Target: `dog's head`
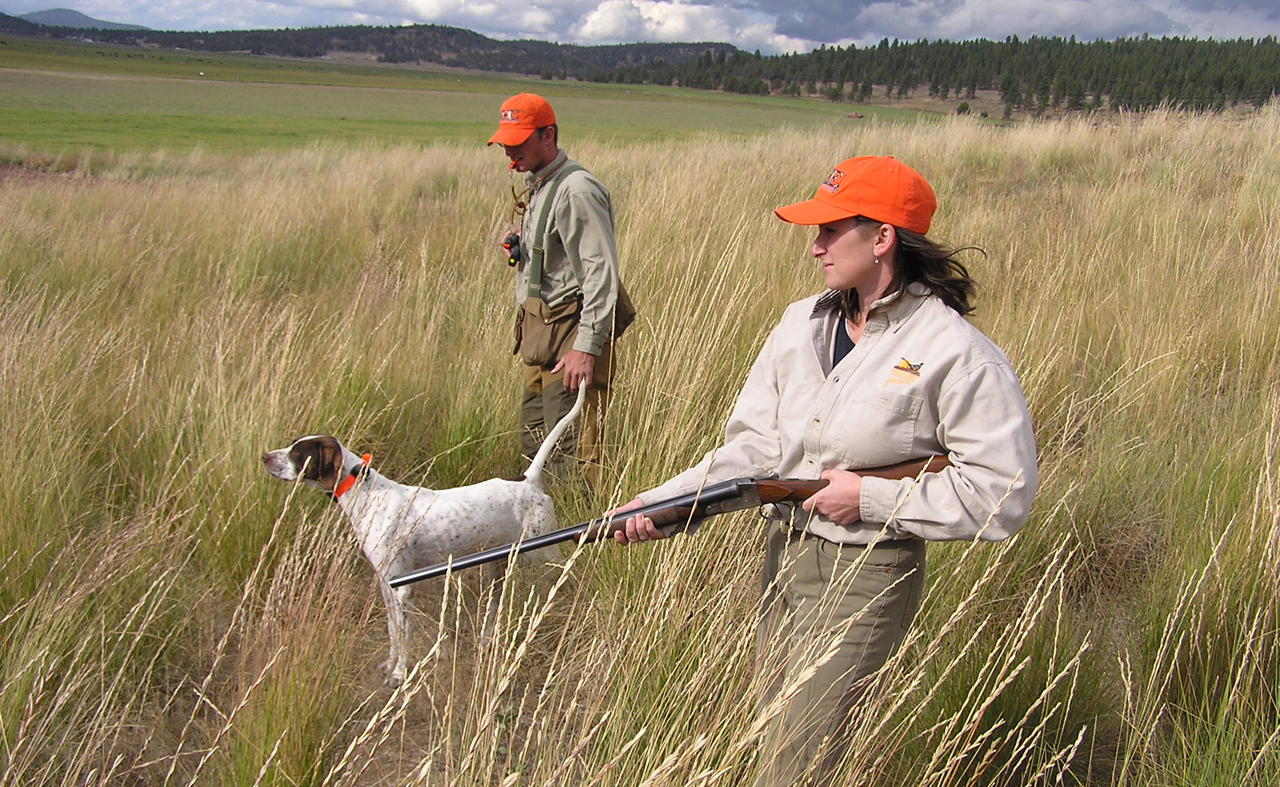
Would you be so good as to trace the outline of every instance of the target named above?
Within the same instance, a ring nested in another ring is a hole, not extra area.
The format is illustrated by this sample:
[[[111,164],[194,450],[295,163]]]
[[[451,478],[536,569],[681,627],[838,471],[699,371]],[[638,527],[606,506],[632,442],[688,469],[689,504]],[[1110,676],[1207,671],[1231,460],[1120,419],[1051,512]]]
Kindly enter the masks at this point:
[[[316,435],[300,438],[285,448],[264,452],[262,458],[265,469],[271,475],[284,481],[295,481],[299,479],[310,485],[332,494],[344,474],[344,449],[337,439],[328,435]]]

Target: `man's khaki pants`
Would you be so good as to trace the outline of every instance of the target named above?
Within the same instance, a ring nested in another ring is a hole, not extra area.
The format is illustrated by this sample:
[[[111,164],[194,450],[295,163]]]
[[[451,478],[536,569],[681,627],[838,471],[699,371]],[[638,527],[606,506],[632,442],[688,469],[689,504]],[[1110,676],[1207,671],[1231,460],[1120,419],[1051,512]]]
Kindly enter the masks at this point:
[[[912,539],[887,542],[872,548],[838,544],[810,535],[801,536],[787,525],[775,524],[770,532],[764,574],[764,613],[759,635],[762,668],[775,670],[773,692],[762,700],[766,706],[780,691],[794,689],[804,672],[820,660],[837,637],[841,643],[834,657],[822,664],[789,701],[785,709],[772,721],[761,752],[764,768],[757,787],[777,787],[829,783],[831,772],[850,744],[847,720],[862,694],[864,679],[876,672],[901,644],[917,611],[924,585],[925,542]]]
[[[601,479],[602,439],[614,363],[611,342],[607,342],[596,359],[591,382],[579,419],[566,433],[548,464],[548,473],[564,481],[572,473],[564,458],[576,454],[582,476],[590,488],[598,488]],[[520,444],[522,453],[528,460],[533,458],[547,434],[572,407],[577,395],[563,389],[563,373],[551,374],[552,366],[525,365],[525,385],[520,412]]]

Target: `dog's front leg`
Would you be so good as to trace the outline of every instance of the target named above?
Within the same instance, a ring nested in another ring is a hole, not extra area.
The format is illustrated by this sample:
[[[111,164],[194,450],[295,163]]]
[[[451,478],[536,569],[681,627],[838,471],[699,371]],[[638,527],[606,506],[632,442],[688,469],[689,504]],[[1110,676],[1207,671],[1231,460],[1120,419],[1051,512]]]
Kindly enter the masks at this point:
[[[497,561],[482,566],[482,584],[481,595],[482,599],[487,599],[487,603],[483,618],[480,639],[481,645],[487,645],[492,641],[498,630],[497,626],[500,613],[501,599],[504,589],[507,565],[507,561]]]
[[[406,611],[410,589],[406,587],[398,590],[391,588],[385,579],[379,578],[379,585],[386,609],[388,621],[389,649],[389,656],[383,667],[387,674],[386,683],[396,687],[402,683],[406,675],[409,627]]]

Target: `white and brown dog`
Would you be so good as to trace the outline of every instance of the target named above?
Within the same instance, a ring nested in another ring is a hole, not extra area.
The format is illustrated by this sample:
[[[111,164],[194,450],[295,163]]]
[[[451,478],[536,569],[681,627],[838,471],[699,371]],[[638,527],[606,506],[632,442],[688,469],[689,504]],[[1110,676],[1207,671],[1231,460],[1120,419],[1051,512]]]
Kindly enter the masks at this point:
[[[389,579],[412,570],[484,549],[540,535],[557,526],[553,503],[541,487],[541,472],[556,444],[582,409],[586,388],[584,384],[571,411],[552,428],[520,481],[493,479],[463,487],[436,491],[392,482],[368,466],[369,456],[359,457],[328,435],[302,437],[287,447],[265,452],[261,457],[268,474],[285,481],[300,481],[329,493],[349,519],[366,556],[375,569],[388,616],[390,656],[385,665],[389,683],[399,684],[406,675],[409,628],[406,610],[412,586],[391,589]],[[504,560],[491,565],[490,578],[500,582],[506,567]],[[494,589],[487,620],[491,624],[496,613],[498,591]]]

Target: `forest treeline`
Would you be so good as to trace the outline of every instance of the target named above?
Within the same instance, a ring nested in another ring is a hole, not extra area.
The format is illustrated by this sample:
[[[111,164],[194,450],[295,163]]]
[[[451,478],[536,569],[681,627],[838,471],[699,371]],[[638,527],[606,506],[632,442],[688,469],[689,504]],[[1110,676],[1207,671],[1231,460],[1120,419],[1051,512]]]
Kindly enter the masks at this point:
[[[808,53],[763,56],[720,43],[652,44],[581,46],[529,40],[501,42],[464,29],[433,25],[398,27],[355,26],[251,31],[197,32],[120,31],[38,27],[40,34],[126,44],[145,43],[190,50],[315,58],[337,51],[365,53],[387,63],[420,63],[596,82],[670,85],[751,94],[817,95],[836,101],[865,102],[873,98],[901,99],[927,91],[929,97],[971,99],[980,91],[998,91],[1007,113],[1022,111],[1144,110],[1164,105],[1182,109],[1219,111],[1229,106],[1262,106],[1280,90],[1280,45],[1275,37],[1229,40],[1142,37],[1084,42],[1071,37],[1009,37],[1002,41],[880,41],[876,46],[823,47]],[[0,13],[0,32],[13,21],[29,36],[32,24]]]
[[[1147,109],[1162,105],[1198,110],[1217,110],[1246,103],[1259,108],[1280,90],[1280,45],[1275,38],[1225,41],[1151,37],[1085,42],[1057,37],[1032,37],[1023,41],[1015,36],[1003,40],[890,42],[887,38],[873,47],[823,47],[806,54],[761,56],[757,53],[704,53],[695,60],[679,63],[652,61],[593,74],[590,79],[609,82],[667,84],[735,92],[823,95],[830,99],[864,102],[876,95],[902,99],[923,90],[935,97],[974,98],[978,90],[998,90],[1007,110]]]

